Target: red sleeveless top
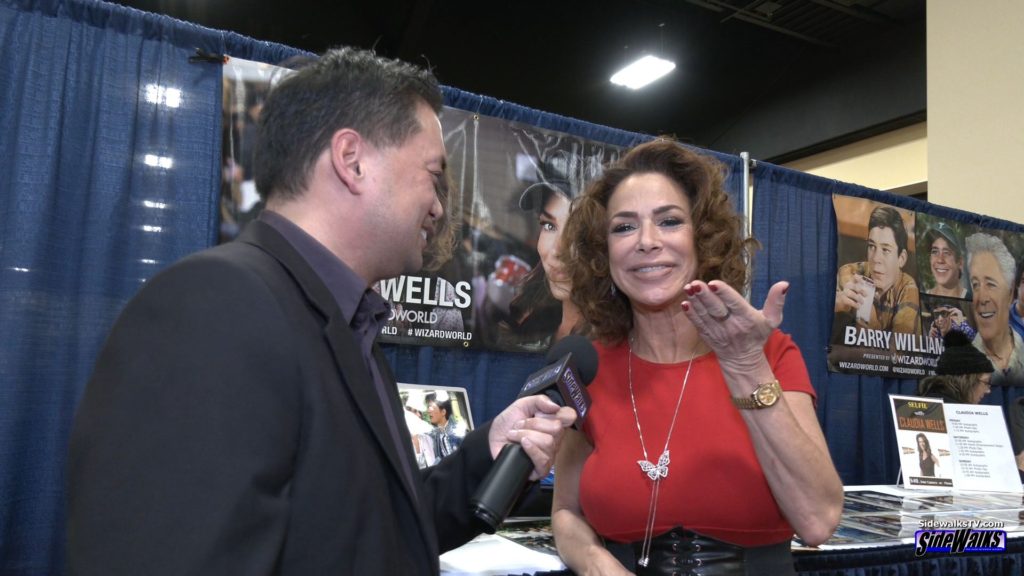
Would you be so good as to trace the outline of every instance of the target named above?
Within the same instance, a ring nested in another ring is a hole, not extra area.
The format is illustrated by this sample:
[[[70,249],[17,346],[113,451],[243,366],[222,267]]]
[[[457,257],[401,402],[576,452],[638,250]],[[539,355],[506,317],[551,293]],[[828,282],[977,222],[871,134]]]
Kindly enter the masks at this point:
[[[654,529],[655,536],[678,526],[730,543],[748,547],[772,544],[791,539],[793,531],[776,504],[757,459],[746,425],[732,402],[716,356],[712,353],[695,358],[669,447],[671,461],[668,476],[662,479]],[[594,449],[584,465],[580,482],[580,503],[584,515],[596,532],[609,540],[627,542],[643,539],[653,483],[636,463],[644,457],[636,427],[627,381],[627,344],[609,348],[598,345],[599,371],[588,389],[593,401],[584,430]],[[656,463],[663,450],[688,363],[655,364],[634,356],[632,362],[634,391],[649,462]],[[814,394],[802,356],[790,337],[777,330],[772,333],[765,347],[766,356],[783,390]]]

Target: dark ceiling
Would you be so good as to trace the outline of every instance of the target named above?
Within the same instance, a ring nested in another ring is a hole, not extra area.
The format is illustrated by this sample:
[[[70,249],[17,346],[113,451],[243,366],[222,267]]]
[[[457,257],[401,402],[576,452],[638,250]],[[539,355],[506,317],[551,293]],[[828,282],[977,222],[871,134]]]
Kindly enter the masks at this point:
[[[822,149],[881,129],[922,120],[925,106],[924,0],[620,0],[616,2],[545,1],[369,0],[360,3],[301,0],[261,0],[251,5],[207,0],[130,0],[117,3],[314,52],[344,44],[376,49],[381,54],[431,66],[443,84],[523,105],[613,127],[651,134],[671,134],[697,145],[726,152],[751,151],[756,157],[777,161]],[[678,67],[670,75],[637,92],[613,85],[608,80],[617,67],[649,51],[673,59]]]

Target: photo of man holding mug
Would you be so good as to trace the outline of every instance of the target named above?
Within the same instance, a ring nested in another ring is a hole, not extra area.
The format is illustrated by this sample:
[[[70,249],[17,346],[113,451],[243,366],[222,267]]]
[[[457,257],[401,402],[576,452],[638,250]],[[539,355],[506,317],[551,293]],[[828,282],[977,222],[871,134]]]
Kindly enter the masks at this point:
[[[881,205],[872,210],[868,223],[867,252],[865,261],[849,263],[840,267],[837,274],[835,309],[837,325],[852,325],[872,329],[915,334],[920,334],[919,293],[915,280],[903,270],[909,261],[907,227],[901,214],[894,207]]]

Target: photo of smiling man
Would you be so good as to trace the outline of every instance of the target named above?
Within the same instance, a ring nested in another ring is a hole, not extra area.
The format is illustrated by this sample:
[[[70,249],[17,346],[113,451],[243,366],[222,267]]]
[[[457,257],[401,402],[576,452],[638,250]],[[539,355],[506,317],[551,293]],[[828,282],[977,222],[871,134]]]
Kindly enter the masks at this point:
[[[828,364],[831,371],[877,375],[894,375],[904,377],[924,377],[932,371],[941,346],[941,339],[929,337],[930,325],[922,328],[921,297],[917,280],[918,265],[915,229],[915,212],[860,198],[835,195],[833,201],[837,226],[837,263],[834,310]],[[934,320],[931,308],[928,309],[928,323]]]
[[[1024,342],[1019,334],[1012,330],[1009,323],[1010,309],[1014,295],[1014,282],[1016,278],[1016,262],[1004,243],[999,237],[986,233],[975,233],[966,238],[967,268],[973,294],[973,317],[978,332],[973,341],[974,346],[986,354],[995,368],[991,381],[992,386],[1019,384],[1024,378]]]
[[[837,274],[835,307],[836,325],[850,325],[877,330],[916,334],[920,333],[919,298],[918,287],[913,277],[904,270],[910,260],[908,226],[899,210],[891,206],[879,205],[872,209],[867,223],[866,260],[841,265]]]
[[[923,294],[969,300],[971,297],[964,268],[963,238],[965,234],[960,223],[944,221],[924,214],[918,214],[916,223],[918,243],[917,248],[919,277]]]

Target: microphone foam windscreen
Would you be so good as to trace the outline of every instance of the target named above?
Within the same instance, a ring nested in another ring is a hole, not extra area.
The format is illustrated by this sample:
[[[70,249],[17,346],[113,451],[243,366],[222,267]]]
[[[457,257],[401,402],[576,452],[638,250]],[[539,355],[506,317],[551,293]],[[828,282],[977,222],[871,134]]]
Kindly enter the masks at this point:
[[[546,358],[547,363],[553,363],[568,353],[572,353],[573,361],[578,374],[584,385],[588,385],[592,381],[596,374],[598,362],[597,352],[592,343],[586,338],[576,333],[565,337],[556,342],[548,352]]]

